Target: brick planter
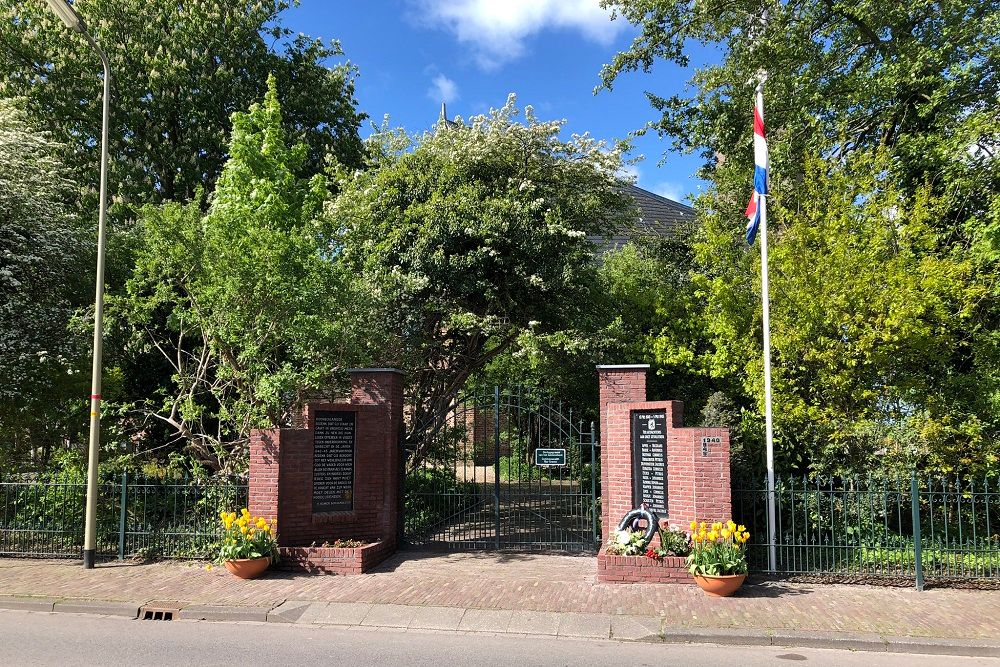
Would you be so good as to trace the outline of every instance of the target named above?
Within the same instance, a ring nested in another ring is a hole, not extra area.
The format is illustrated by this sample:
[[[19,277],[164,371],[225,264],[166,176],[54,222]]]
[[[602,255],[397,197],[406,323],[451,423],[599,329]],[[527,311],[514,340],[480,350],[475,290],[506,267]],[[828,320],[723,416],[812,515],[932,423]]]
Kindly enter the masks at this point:
[[[630,556],[608,555],[603,547],[597,555],[598,569],[598,581],[608,583],[661,583],[694,585],[695,583],[686,566],[686,559],[682,557],[666,557],[660,560],[639,556]]]
[[[394,547],[386,542],[377,542],[354,548],[314,547],[280,547],[281,560],[275,568],[283,571],[302,572],[317,574],[362,574],[372,569],[393,553]]]

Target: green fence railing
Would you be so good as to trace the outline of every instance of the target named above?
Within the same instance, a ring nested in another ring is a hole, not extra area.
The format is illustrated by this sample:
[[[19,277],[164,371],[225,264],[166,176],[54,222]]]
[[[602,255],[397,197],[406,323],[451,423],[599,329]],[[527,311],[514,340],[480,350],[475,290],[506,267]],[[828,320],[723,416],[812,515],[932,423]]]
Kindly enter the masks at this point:
[[[922,588],[923,578],[975,580],[1000,578],[1000,488],[996,479],[914,478],[892,479],[875,478],[810,480],[799,478],[777,479],[775,487],[776,523],[776,569],[778,573],[848,575],[914,578]],[[767,489],[762,479],[749,482],[737,481],[732,490],[734,520],[747,526],[751,533],[748,554],[752,571],[768,570]]]
[[[214,555],[221,537],[221,527],[217,513],[222,509],[237,509],[247,504],[247,485],[245,480],[217,479],[197,479],[165,480],[124,475],[112,482],[101,483],[98,501],[97,549],[100,554],[121,557],[206,558]],[[83,480],[62,481],[32,480],[0,482],[0,556],[80,557],[82,549],[86,484]]]

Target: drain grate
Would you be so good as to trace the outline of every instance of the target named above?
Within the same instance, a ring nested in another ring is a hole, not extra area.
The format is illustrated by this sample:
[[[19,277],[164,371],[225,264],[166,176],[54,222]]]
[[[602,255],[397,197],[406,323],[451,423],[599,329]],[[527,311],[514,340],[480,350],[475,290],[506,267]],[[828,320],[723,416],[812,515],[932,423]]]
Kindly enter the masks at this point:
[[[142,620],[165,621],[172,621],[177,617],[179,610],[184,604],[172,601],[154,601],[140,608],[139,618]]]

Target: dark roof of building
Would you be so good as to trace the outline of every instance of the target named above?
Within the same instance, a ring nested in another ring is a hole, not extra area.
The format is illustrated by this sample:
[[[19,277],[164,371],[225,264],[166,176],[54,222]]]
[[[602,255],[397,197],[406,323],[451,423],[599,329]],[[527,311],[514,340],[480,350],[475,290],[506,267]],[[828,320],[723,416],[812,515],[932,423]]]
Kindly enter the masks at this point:
[[[660,237],[671,236],[694,222],[695,216],[693,208],[633,185],[627,185],[624,191],[635,200],[639,213],[633,230],[625,229],[617,230],[608,238],[595,238],[591,239],[600,247],[599,253],[602,254],[608,250],[622,247],[637,236]]]

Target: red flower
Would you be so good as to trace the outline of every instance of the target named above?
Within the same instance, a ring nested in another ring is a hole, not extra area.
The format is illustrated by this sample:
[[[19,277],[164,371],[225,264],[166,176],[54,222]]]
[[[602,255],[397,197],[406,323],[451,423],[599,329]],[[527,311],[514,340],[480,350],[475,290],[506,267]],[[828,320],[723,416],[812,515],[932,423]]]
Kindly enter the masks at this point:
[[[646,553],[645,555],[647,558],[656,559],[658,560],[660,557],[658,553],[653,549],[649,548]]]

